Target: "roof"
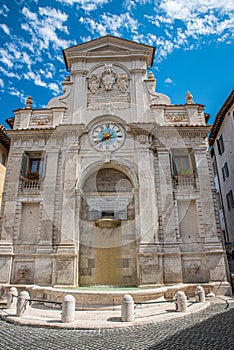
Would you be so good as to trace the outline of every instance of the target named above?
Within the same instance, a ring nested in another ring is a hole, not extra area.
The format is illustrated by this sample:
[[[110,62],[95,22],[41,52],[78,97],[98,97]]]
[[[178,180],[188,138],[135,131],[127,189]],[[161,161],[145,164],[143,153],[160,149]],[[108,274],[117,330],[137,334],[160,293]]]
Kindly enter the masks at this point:
[[[212,127],[209,137],[209,142],[211,146],[213,145],[218,133],[221,126],[226,115],[228,111],[234,103],[234,88],[222,106],[217,114]]]
[[[110,53],[110,49],[111,50],[115,49],[116,55],[120,54],[124,54],[129,57],[129,53],[140,53],[148,56],[148,63],[147,61],[148,66],[152,66],[154,58],[155,51],[155,47],[144,44],[141,44],[130,40],[124,39],[109,35],[107,35],[102,37],[83,43],[73,46],[63,50],[63,54],[67,70],[71,68],[71,58],[77,58],[86,56],[90,57],[104,54],[105,52]]]
[[[6,119],[6,122],[10,127],[12,130],[14,126],[15,117],[11,117],[11,118]]]
[[[0,124],[0,143],[7,149],[9,149],[10,145],[10,138],[7,133],[7,131],[4,126]]]

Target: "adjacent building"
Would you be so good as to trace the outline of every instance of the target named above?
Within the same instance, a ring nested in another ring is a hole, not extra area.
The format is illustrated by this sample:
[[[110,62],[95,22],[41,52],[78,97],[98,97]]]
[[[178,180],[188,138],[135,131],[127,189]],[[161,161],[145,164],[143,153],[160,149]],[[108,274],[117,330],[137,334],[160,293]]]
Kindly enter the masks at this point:
[[[209,136],[209,142],[211,147],[211,151],[216,179],[216,186],[219,205],[221,227],[225,243],[228,250],[234,249],[234,88],[222,106],[217,114],[210,133]]]
[[[2,125],[0,125],[0,206],[1,208],[3,190],[4,186],[6,170],[8,155],[10,144],[10,139],[7,133],[7,132],[6,128]]]
[[[62,83],[63,95],[51,99],[46,108],[32,109],[32,97],[27,98],[26,106],[15,111],[13,129],[9,131],[11,143],[2,212],[2,226],[0,236],[0,255],[1,283],[53,285],[58,286],[96,285],[147,286],[180,283],[212,283],[223,281],[222,286],[230,286],[226,282],[225,256],[220,239],[220,229],[210,155],[207,143],[207,135],[210,129],[207,125],[203,105],[194,102],[192,96],[188,91],[184,104],[172,104],[169,97],[156,91],[156,79],[147,68],[153,64],[155,48],[150,46],[110,36],[106,36],[63,50],[66,67],[70,74]]]

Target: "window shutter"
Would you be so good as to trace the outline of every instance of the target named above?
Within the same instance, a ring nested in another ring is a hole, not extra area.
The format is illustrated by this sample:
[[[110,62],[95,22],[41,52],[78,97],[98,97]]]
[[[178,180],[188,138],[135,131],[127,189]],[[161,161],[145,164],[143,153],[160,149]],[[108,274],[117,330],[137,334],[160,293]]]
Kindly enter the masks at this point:
[[[25,152],[22,157],[21,167],[21,171],[20,172],[21,176],[26,176],[28,170],[29,158],[29,157]]]

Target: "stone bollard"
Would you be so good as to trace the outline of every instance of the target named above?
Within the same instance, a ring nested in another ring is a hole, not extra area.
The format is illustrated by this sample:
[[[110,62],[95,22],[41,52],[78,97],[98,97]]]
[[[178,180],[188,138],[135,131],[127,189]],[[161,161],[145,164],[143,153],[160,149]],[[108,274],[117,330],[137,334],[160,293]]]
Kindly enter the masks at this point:
[[[199,302],[204,303],[206,301],[205,296],[205,292],[202,286],[197,286],[195,292],[195,296],[196,302]]]
[[[7,309],[15,309],[17,305],[18,296],[18,292],[17,288],[13,287],[11,287],[8,292],[7,297]]]
[[[75,317],[75,298],[71,295],[66,295],[63,300],[62,311],[61,321],[64,323],[70,322],[74,321]]]
[[[175,296],[176,302],[176,310],[180,312],[186,312],[187,310],[187,299],[185,293],[182,291],[178,291]]]
[[[29,307],[29,303],[30,297],[28,292],[27,291],[23,291],[19,294],[17,302],[16,315],[17,317],[21,317],[26,311]]]
[[[126,294],[125,296],[124,294],[122,301],[121,316],[121,320],[124,322],[134,322],[135,318],[134,313],[134,301],[131,296],[131,295]]]

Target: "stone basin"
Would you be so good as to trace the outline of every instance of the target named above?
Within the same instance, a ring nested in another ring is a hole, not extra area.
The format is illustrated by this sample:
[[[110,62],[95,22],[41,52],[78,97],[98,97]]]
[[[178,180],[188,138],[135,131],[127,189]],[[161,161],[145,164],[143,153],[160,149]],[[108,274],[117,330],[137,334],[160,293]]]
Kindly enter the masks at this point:
[[[101,228],[113,228],[117,227],[121,225],[121,221],[117,219],[111,218],[105,217],[107,218],[98,219],[100,220],[95,221],[95,225]]]

